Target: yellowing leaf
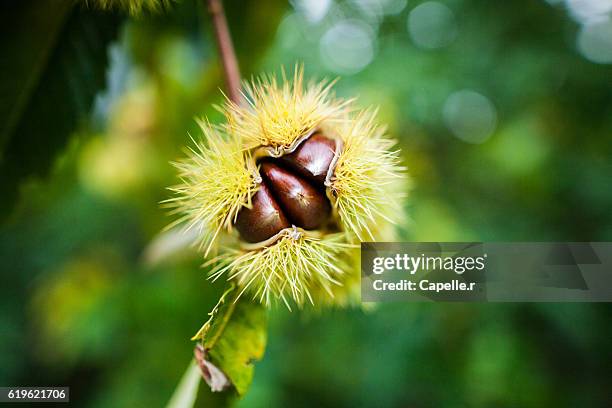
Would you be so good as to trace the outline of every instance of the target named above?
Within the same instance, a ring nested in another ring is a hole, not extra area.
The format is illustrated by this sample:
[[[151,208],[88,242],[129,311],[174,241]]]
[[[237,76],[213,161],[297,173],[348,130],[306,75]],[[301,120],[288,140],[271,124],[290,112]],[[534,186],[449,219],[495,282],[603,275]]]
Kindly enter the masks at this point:
[[[201,339],[201,345],[196,350],[196,358],[205,379],[213,391],[223,391],[231,385],[240,396],[246,392],[253,378],[254,363],[262,358],[264,353],[267,339],[267,312],[264,306],[251,300],[244,296],[239,297],[239,291],[232,285],[222,296],[218,303],[210,314],[210,318],[192,339]]]

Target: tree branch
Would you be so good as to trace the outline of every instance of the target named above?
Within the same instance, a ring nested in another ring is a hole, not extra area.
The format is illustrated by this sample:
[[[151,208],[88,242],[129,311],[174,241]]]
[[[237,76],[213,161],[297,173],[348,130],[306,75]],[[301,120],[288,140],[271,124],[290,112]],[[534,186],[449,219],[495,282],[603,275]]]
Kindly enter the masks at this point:
[[[227,93],[230,100],[235,103],[240,103],[242,98],[240,92],[240,71],[228,27],[223,7],[221,0],[205,0],[207,3],[214,29],[218,49],[223,68],[227,89]]]

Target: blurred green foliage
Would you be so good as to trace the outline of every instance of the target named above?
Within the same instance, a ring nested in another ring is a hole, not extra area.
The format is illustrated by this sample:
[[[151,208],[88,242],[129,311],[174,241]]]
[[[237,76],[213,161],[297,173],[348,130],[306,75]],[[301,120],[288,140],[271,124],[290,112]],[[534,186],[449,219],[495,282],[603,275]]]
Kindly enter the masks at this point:
[[[198,137],[195,115],[220,120],[212,104],[221,102],[221,74],[203,7],[196,1],[182,0],[170,12],[125,20],[110,48],[104,35],[77,50],[105,49],[108,65],[77,52],[82,67],[106,68],[106,86],[99,88],[94,71],[48,75],[66,88],[38,89],[27,99],[46,114],[24,109],[18,126],[6,122],[13,98],[2,97],[3,132],[10,127],[1,164],[40,177],[23,179],[2,171],[2,192],[19,184],[19,200],[0,228],[0,385],[69,385],[76,406],[160,406],[167,402],[193,354],[190,339],[222,293],[223,284],[206,281],[201,256],[185,246],[188,240],[178,234],[159,235],[170,219],[158,205],[177,178],[168,162],[179,157],[191,134]],[[341,77],[336,92],[343,97],[359,96],[361,105],[378,105],[391,134],[398,138],[415,187],[406,208],[405,240],[572,241],[612,241],[612,143],[612,66],[589,61],[575,43],[581,28],[562,4],[537,0],[502,2],[448,0],[423,6],[423,2],[394,0],[262,2],[233,0],[225,3],[244,77],[304,62],[307,77]],[[353,310],[295,313],[272,310],[266,355],[256,366],[254,384],[239,406],[560,407],[609,407],[612,372],[610,306],[606,304],[383,304],[371,311]],[[33,46],[9,47],[16,28],[2,26],[4,57],[21,53],[24,76],[30,72]],[[75,9],[77,26],[121,18]],[[224,404],[226,397],[200,389],[206,407]],[[2,90],[24,81],[3,67]],[[52,163],[50,173],[27,170],[30,163]],[[93,95],[76,109],[74,91]],[[12,199],[3,192],[3,206]]]

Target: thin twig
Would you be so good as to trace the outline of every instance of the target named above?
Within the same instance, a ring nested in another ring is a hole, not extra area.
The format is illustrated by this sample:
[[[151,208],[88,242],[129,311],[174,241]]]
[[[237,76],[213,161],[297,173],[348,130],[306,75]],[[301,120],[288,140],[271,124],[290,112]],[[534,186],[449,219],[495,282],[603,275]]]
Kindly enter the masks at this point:
[[[240,72],[231,37],[229,31],[225,14],[221,0],[206,0],[208,5],[208,9],[211,15],[211,19],[214,27],[215,35],[220,57],[222,64],[227,87],[227,92],[229,99],[235,103],[240,103],[242,98],[240,92]]]

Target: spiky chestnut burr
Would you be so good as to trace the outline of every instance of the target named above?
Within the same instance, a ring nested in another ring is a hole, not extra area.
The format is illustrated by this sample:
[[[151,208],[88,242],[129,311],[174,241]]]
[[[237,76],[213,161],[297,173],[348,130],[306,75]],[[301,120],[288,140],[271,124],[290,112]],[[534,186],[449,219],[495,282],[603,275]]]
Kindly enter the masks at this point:
[[[172,0],[82,0],[86,6],[96,7],[104,10],[117,9],[126,11],[130,14],[135,15],[139,15],[145,11],[154,12],[159,12],[166,9],[169,9],[172,2]]]
[[[264,158],[259,165],[262,182],[259,190],[253,198],[252,208],[243,208],[238,214],[235,225],[243,239],[250,243],[254,243],[267,240],[292,225],[307,230],[316,230],[328,221],[331,211],[331,205],[325,193],[325,180],[330,170],[336,149],[336,143],[320,133],[316,133],[300,143],[295,151],[277,158]]]
[[[224,277],[236,284],[241,294],[247,293],[264,304],[279,300],[287,305],[308,303],[342,305],[358,300],[359,272],[357,261],[359,240],[394,240],[394,224],[399,220],[406,182],[394,141],[385,135],[385,128],[376,124],[376,111],[354,109],[352,102],[335,98],[328,82],[304,84],[302,71],[297,68],[291,80],[283,74],[280,84],[274,76],[265,76],[243,87],[244,104],[228,100],[222,108],[226,120],[218,127],[201,121],[203,136],[184,160],[176,164],[180,171],[181,183],[171,189],[177,194],[167,202],[181,217],[176,221],[198,231],[205,256],[216,250],[216,256],[209,260],[211,279]]]

